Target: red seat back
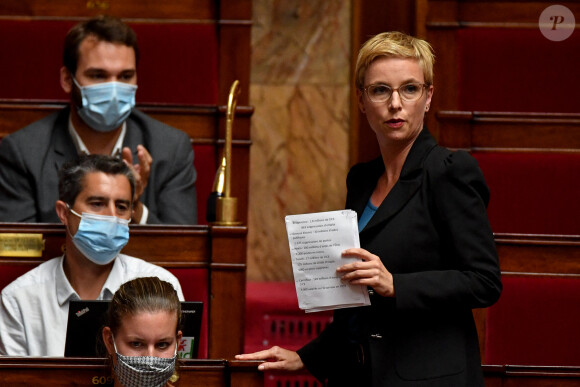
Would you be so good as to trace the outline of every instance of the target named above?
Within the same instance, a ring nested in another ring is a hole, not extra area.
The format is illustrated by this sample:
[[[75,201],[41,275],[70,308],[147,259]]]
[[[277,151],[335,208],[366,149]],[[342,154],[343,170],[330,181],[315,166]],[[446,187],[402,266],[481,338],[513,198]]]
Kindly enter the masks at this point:
[[[548,234],[580,235],[580,175],[580,153],[498,152],[473,152],[474,156],[478,161],[491,192],[488,213],[493,231],[499,233]]]
[[[580,56],[570,54],[580,52],[580,34],[576,33],[564,41],[556,42],[546,39],[537,28],[459,28],[457,32],[458,77],[457,82],[459,87],[458,110],[478,111],[527,112],[547,112],[574,113],[578,112],[576,91],[580,88],[580,78],[577,74],[580,63]]]
[[[218,84],[217,37],[216,25],[210,24],[194,24],[180,23],[170,24],[131,22],[130,24],[137,34],[141,57],[138,67],[138,82],[137,103],[155,103],[195,105],[212,105],[217,103]],[[61,88],[59,82],[59,72],[62,65],[62,53],[65,35],[76,22],[69,20],[8,20],[0,22],[0,51],[10,53],[10,60],[0,60],[0,99],[60,100],[67,101],[68,97]]]
[[[485,364],[505,365],[580,366],[580,277],[534,276],[503,276],[503,290],[500,300],[488,309],[486,327]]]

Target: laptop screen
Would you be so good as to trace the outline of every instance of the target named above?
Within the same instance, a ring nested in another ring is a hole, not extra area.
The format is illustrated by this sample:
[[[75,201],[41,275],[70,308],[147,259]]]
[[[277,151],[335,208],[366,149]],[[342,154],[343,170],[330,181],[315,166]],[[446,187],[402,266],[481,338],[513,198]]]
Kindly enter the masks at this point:
[[[110,301],[80,300],[78,301],[70,301],[69,308],[64,357],[99,357],[107,353],[100,338],[102,329],[105,325],[106,314]],[[198,358],[203,304],[202,302],[181,302],[182,320],[181,328],[183,335],[178,347],[178,358]]]

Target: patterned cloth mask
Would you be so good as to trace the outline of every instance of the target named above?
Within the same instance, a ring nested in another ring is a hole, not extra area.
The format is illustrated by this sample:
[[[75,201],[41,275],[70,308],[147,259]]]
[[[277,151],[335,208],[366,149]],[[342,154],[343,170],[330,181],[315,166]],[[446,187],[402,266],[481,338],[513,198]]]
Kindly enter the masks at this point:
[[[120,383],[125,387],[164,387],[174,373],[177,354],[177,344],[174,356],[170,358],[164,358],[149,356],[126,356],[118,353],[115,342],[113,337],[113,342],[116,354],[117,362],[114,368],[115,375]]]
[[[74,82],[81,91],[82,103],[82,107],[78,109],[79,115],[87,125],[96,130],[102,132],[109,132],[115,130],[126,120],[135,104],[135,97],[137,86],[121,82],[109,82],[96,84],[88,86],[80,86],[73,77]]]
[[[84,212],[80,215],[69,207],[69,210],[75,215],[81,218],[80,224],[76,233],[72,238],[74,245],[86,258],[99,265],[106,265],[116,258],[124,246],[128,243],[129,235],[128,219],[123,219],[113,216],[109,216],[87,213]]]

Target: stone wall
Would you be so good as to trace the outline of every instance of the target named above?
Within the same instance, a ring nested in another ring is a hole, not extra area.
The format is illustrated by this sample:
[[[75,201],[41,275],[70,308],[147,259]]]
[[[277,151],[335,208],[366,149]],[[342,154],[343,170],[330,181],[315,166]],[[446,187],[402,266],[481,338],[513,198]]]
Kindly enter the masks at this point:
[[[346,195],[345,182],[348,164],[351,28],[351,2],[336,0],[253,0],[252,57],[250,103],[255,109],[252,121],[249,202],[248,281],[289,281],[293,279],[284,221],[285,215],[343,209]]]

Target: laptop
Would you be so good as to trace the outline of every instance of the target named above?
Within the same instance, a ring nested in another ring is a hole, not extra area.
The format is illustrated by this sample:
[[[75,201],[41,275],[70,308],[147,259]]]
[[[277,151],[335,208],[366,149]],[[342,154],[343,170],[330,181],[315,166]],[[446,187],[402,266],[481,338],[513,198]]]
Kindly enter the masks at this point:
[[[70,301],[69,306],[68,318],[64,357],[100,357],[107,353],[100,338],[102,329],[105,325],[106,315],[110,301],[93,300],[80,300],[76,301]],[[182,314],[182,324],[181,328],[183,336],[178,346],[178,358],[191,359],[198,358],[203,306],[203,302],[181,302]]]

